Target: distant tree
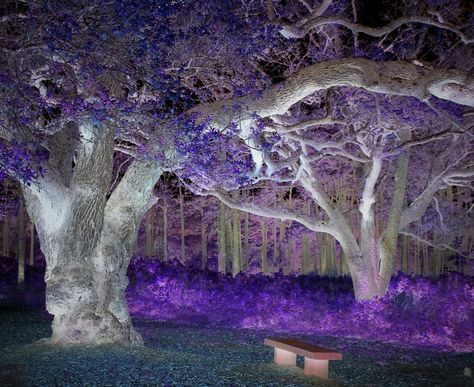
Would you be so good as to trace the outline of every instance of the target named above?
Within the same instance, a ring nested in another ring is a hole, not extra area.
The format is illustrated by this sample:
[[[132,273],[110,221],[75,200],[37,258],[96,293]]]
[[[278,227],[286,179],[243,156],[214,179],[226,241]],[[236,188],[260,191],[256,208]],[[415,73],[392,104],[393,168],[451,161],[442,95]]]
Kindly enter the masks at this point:
[[[415,7],[402,9],[401,4],[412,2],[382,2],[371,16],[358,13],[359,2],[323,1],[314,7],[308,2],[295,2],[289,7],[270,0],[266,2],[269,18],[283,37],[277,57],[282,69],[276,73],[276,63],[270,75],[282,77],[282,81],[267,89],[258,96],[254,94],[199,106],[195,109],[211,119],[210,124],[223,130],[231,123],[237,122],[241,129],[240,135],[251,149],[256,168],[254,182],[269,180],[277,184],[297,184],[325,214],[327,221],[303,213],[302,209],[277,208],[251,203],[254,198],[237,200],[216,185],[196,184],[195,192],[215,195],[228,206],[264,216],[297,221],[314,231],[332,235],[341,244],[353,281],[356,298],[361,300],[384,295],[393,271],[399,233],[411,234],[410,225],[419,220],[429,207],[438,205],[437,193],[451,185],[471,187],[474,176],[473,163],[473,126],[468,107],[474,107],[474,79],[468,70],[472,69],[472,45],[472,7],[462,2],[452,1],[448,10],[471,26],[462,31],[450,21],[447,8],[435,5],[417,3]],[[337,178],[355,189],[359,204],[360,222],[354,229],[348,221],[348,209],[341,208],[331,191],[331,181]],[[267,67],[272,61],[274,52],[268,49],[264,54]],[[387,24],[372,25],[377,17]],[[455,66],[460,69],[446,69],[438,64]],[[448,49],[455,42],[461,43],[458,49]],[[431,63],[424,62],[424,57],[430,57]],[[409,164],[414,173],[409,177]],[[367,25],[358,22],[366,18]],[[290,39],[286,46],[284,39]]]

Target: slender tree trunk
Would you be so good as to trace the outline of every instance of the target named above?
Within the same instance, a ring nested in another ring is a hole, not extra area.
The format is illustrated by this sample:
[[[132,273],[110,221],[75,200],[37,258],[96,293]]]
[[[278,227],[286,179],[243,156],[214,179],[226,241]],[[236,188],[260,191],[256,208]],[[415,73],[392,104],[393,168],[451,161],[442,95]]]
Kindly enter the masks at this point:
[[[166,262],[168,261],[168,214],[167,216],[168,210],[166,199],[165,200],[163,207],[163,261]]]
[[[9,236],[9,218],[8,214],[5,214],[2,224],[2,255],[6,257],[10,256]]]
[[[34,265],[35,257],[34,255],[35,251],[34,252],[35,244],[35,230],[34,223],[30,220],[29,224],[30,228],[29,232],[30,236],[30,242],[29,255],[29,259],[28,263],[31,267],[32,266]]]
[[[157,259],[162,260],[163,258],[163,242],[161,234],[161,231],[159,231],[158,236],[157,236],[155,231],[154,233],[155,242],[154,245],[154,251],[157,258]],[[163,218],[161,212],[161,207],[157,207],[155,212],[154,210],[154,221],[156,221],[156,226],[157,230],[163,230]]]
[[[232,213],[232,209],[226,207],[225,216],[225,229],[226,245],[225,243],[226,249],[226,272],[232,272],[232,265],[234,246],[233,247],[234,238],[233,240]]]
[[[185,234],[184,213],[184,196],[183,194],[181,184],[179,187],[179,197],[180,225],[180,232],[181,246],[180,253],[181,263],[185,264],[186,260],[185,251]]]
[[[261,256],[261,269],[262,273],[266,274],[268,273],[267,252],[268,245],[267,244],[267,231],[266,220],[265,218],[261,218],[261,237],[262,241]]]
[[[233,244],[232,242],[233,247],[232,268],[232,272],[234,277],[239,274],[242,270],[242,266],[241,251],[242,253],[241,244],[241,230],[239,210],[233,208]]]
[[[307,274],[311,272],[310,261],[310,239],[309,234],[305,233],[302,238],[302,253],[301,266],[301,270],[303,274]],[[311,211],[310,205],[310,201],[305,201],[303,210],[306,215],[309,215]]]
[[[25,271],[25,212],[24,207],[23,200],[21,200],[19,209],[18,218],[18,258],[17,262],[18,264],[17,287],[20,289],[24,289]]]
[[[317,234],[316,238],[317,238],[318,247],[319,253],[319,274],[323,276],[327,275],[327,261],[328,263],[327,254],[328,256],[327,249],[327,243],[326,243],[328,235],[326,234]],[[316,220],[323,220],[324,216],[320,209],[316,205]]]
[[[226,257],[227,253],[226,244],[226,210],[225,205],[221,202],[219,202],[218,227],[218,272],[225,274],[226,272]]]
[[[401,251],[402,259],[402,272],[409,274],[409,239],[408,235],[403,235],[402,238],[402,253]]]
[[[249,263],[250,259],[249,254],[250,250],[249,243],[249,214],[248,212],[244,212],[244,254],[243,258],[244,262],[243,264],[244,268],[244,271],[247,271],[249,268]]]
[[[280,260],[282,264],[286,264],[287,257],[286,250],[284,242],[285,238],[285,221],[282,219],[280,219],[279,241],[279,247],[278,245]],[[281,269],[281,264],[280,267]]]
[[[273,247],[273,255],[272,260],[273,264],[272,266],[278,265],[279,255],[279,253],[277,231],[278,228],[277,219],[273,219],[272,223]],[[275,209],[276,207],[276,201],[275,203]]]
[[[437,249],[433,249],[433,253],[434,267],[433,272],[434,270],[434,276],[437,277],[440,275],[440,251]],[[433,241],[434,245],[437,245],[437,235],[435,232],[433,236]]]
[[[153,222],[154,218],[153,209],[151,209],[146,213],[145,217],[146,237],[146,255],[150,257],[151,257],[155,256],[154,247],[154,237]]]
[[[206,226],[204,220],[204,210],[201,206],[201,269],[204,270],[207,268],[207,245]]]
[[[422,246],[422,273],[424,277],[429,277],[431,274],[429,254],[429,249],[428,245],[424,244]],[[423,237],[427,240],[428,239],[428,235],[426,233]]]

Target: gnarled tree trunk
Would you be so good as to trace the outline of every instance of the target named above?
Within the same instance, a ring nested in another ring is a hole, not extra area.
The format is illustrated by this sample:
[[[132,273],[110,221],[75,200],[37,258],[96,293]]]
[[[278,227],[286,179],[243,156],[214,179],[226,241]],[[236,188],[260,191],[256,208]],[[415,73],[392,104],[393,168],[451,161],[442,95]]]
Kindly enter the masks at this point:
[[[35,224],[46,260],[46,305],[48,312],[54,316],[52,327],[53,333],[49,343],[56,344],[103,344],[107,343],[142,344],[142,339],[131,323],[124,294],[128,281],[126,275],[128,265],[135,248],[138,227],[143,216],[153,203],[152,190],[162,172],[156,164],[134,161],[107,201],[107,197],[112,170],[112,159],[114,147],[112,129],[95,123],[81,126],[81,143],[78,148],[75,167],[69,179],[60,169],[51,168],[46,176],[35,185],[24,188],[24,195],[29,215]]]

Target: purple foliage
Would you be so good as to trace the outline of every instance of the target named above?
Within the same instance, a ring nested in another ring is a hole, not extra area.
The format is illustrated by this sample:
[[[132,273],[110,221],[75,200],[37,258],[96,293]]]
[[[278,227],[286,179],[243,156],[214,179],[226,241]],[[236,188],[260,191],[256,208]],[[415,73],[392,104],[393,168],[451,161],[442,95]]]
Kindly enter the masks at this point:
[[[273,277],[259,275],[231,277],[185,268],[178,263],[171,265],[163,264],[158,261],[141,259],[133,261],[129,269],[130,285],[127,292],[131,315],[183,322],[196,322],[238,328],[267,329],[296,333],[332,335],[398,342],[420,346],[431,346],[446,350],[469,351],[474,349],[474,285],[471,278],[458,275],[445,276],[436,280],[422,277],[411,277],[400,274],[393,279],[388,293],[384,298],[371,301],[356,303],[353,295],[351,281],[348,277],[338,279],[314,276],[289,276],[277,275]]]
[[[0,152],[1,156],[0,169],[0,180],[13,176],[25,184],[28,185],[40,176],[44,175],[45,171],[41,164],[44,159],[44,153],[33,144],[22,143],[14,140],[10,143],[5,143],[0,141]]]

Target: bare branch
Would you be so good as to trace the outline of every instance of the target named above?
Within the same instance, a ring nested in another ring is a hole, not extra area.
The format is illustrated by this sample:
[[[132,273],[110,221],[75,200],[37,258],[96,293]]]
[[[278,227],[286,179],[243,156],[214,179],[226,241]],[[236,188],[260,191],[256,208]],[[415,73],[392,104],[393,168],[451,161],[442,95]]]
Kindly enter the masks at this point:
[[[438,250],[442,250],[443,251],[448,250],[452,251],[461,256],[468,259],[474,259],[474,256],[465,255],[460,251],[446,244],[435,244],[420,237],[415,234],[412,233],[407,231],[400,231],[400,234],[406,235],[411,237],[417,240],[422,243],[434,248]]]
[[[470,44],[474,42],[474,38],[469,38],[457,27],[448,23],[425,16],[403,16],[382,27],[375,28],[362,25],[340,17],[322,17],[310,18],[302,23],[290,24],[280,22],[281,31],[284,36],[288,38],[302,38],[311,31],[319,27],[327,25],[338,25],[343,26],[351,30],[354,34],[361,33],[375,37],[382,37],[394,31],[403,25],[416,23],[436,27],[450,31],[457,35],[464,44]]]

